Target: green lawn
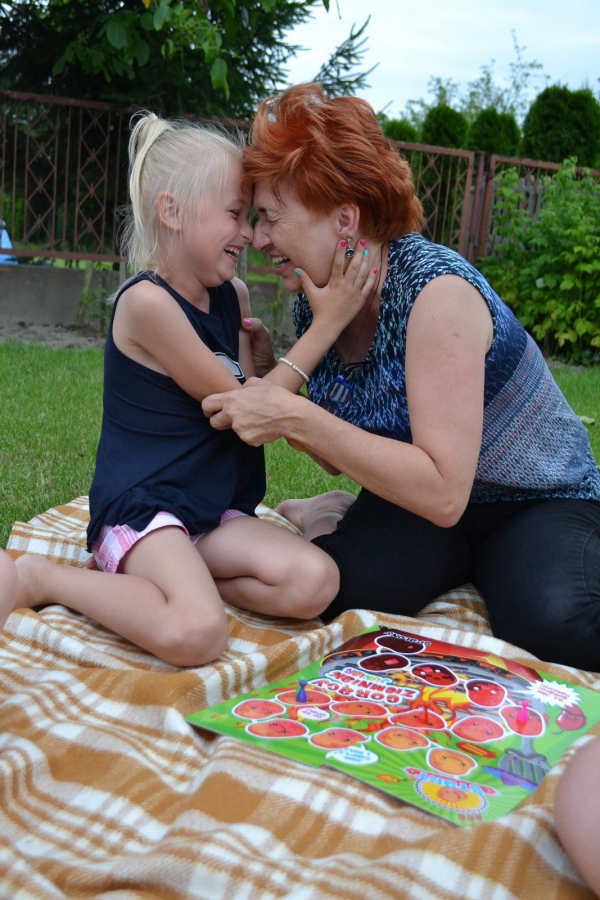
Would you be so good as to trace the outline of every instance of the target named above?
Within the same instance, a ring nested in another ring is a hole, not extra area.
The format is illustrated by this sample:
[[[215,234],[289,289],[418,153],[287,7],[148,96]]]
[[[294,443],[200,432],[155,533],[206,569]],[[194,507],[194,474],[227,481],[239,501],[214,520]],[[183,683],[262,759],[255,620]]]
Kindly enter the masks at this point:
[[[93,472],[94,459],[100,424],[102,384],[102,351],[98,349],[69,349],[56,350],[32,344],[24,345],[17,342],[0,343],[0,548],[5,546],[13,521],[26,520],[48,508],[88,492]],[[291,450],[283,440],[267,447],[268,491],[264,502],[273,507],[288,496],[308,496],[334,487],[356,491],[356,486],[345,477],[331,478],[305,456]],[[600,369],[578,369],[556,368],[552,372],[577,414],[596,419],[597,424],[587,428],[595,458],[600,461]]]

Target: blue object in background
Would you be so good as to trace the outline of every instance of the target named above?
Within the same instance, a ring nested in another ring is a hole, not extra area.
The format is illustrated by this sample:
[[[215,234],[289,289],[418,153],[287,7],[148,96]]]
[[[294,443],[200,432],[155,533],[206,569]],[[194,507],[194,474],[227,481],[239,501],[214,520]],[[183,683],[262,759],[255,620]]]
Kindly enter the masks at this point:
[[[1,220],[0,225],[1,223],[0,247],[5,248],[12,248],[12,243],[6,228],[6,224],[4,220]],[[0,254],[0,264],[17,264],[18,262],[17,258],[13,256],[5,254]]]

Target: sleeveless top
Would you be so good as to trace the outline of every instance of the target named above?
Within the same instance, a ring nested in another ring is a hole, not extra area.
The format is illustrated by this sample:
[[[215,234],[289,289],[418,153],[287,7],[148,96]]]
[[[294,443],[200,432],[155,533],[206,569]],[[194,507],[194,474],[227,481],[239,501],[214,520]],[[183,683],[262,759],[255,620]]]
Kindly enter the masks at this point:
[[[479,272],[454,251],[432,243],[414,232],[390,243],[387,275],[382,289],[380,308],[374,339],[363,363],[348,373],[332,348],[315,368],[307,388],[313,402],[322,403],[334,378],[342,371],[353,389],[352,402],[342,406],[338,414],[345,420],[369,432],[410,443],[412,439],[407,403],[405,379],[406,330],[409,315],[418,293],[436,276],[451,274],[464,278],[481,293],[493,317],[493,340],[485,361],[483,438],[470,501],[479,503],[496,501],[562,498],[600,499],[600,475],[590,449],[586,430],[565,400],[548,369],[539,348]],[[313,317],[305,294],[299,294],[294,307],[294,321],[298,337],[308,329]]]
[[[118,349],[113,339],[114,309],[105,345],[103,416],[94,477],[90,492],[90,521],[87,533],[89,547],[98,536],[102,525],[128,525],[135,530],[143,530],[159,511],[171,512],[181,520],[191,534],[205,532],[217,526],[224,511],[232,507],[252,516],[265,491],[264,448],[249,447],[232,430],[218,431],[212,427],[199,402],[188,394],[172,379],[129,358]],[[238,362],[240,317],[239,300],[230,281],[209,290],[210,312],[206,313],[189,303],[158,276],[143,272],[124,285],[116,298],[115,309],[123,290],[142,280],[152,280],[166,290],[181,308],[200,339],[220,358],[242,383],[246,380]]]

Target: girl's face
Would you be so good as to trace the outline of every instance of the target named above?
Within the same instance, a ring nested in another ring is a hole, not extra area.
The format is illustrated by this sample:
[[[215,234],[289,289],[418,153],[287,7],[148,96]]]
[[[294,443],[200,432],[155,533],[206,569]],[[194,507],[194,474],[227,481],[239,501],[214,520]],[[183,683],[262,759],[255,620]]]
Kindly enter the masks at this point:
[[[215,287],[234,277],[238,257],[247,242],[252,241],[253,231],[248,219],[250,208],[250,193],[244,194],[241,189],[241,166],[237,163],[232,163],[222,191],[204,198],[197,218],[192,214],[182,228],[186,255],[198,278],[205,287]]]
[[[337,244],[341,237],[339,220],[337,210],[324,217],[318,217],[303,206],[284,185],[281,189],[281,201],[274,194],[268,180],[261,180],[255,185],[253,205],[258,215],[258,220],[255,226],[253,244],[254,249],[264,252],[274,261],[276,274],[282,278],[283,286],[287,291],[294,292],[301,290],[300,279],[294,272],[295,268],[304,269],[319,288],[325,286],[328,282]]]

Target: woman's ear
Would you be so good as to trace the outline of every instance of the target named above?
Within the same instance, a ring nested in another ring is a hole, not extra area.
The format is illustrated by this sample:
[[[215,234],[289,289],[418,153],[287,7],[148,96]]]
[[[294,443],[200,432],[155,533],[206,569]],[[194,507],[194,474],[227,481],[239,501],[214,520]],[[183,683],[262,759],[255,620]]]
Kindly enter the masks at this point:
[[[161,224],[173,231],[181,231],[181,218],[179,206],[173,194],[166,192],[161,192],[158,196],[156,202],[156,213]]]
[[[358,232],[360,219],[360,212],[357,204],[348,203],[339,208],[338,213],[338,223],[340,235],[345,236],[355,237]]]

